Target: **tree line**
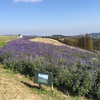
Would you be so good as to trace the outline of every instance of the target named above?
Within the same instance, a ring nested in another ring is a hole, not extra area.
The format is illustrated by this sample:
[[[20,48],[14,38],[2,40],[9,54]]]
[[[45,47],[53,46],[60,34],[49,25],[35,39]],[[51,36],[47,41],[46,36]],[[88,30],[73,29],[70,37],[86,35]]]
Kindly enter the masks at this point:
[[[87,34],[84,36],[70,37],[66,37],[65,38],[63,37],[64,38],[60,37],[55,36],[57,37],[52,37],[52,38],[57,40],[65,44],[77,47],[91,51],[96,50],[96,51],[100,51],[100,37],[97,39],[93,39]]]

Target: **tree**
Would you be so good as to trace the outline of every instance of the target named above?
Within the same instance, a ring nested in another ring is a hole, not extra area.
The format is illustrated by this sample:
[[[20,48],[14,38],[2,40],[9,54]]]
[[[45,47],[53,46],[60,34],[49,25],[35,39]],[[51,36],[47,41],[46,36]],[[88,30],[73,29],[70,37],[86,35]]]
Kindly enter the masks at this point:
[[[100,51],[100,36],[97,42],[97,50]]]
[[[84,36],[80,37],[78,37],[77,40],[77,46],[84,49],[85,48],[84,43]]]
[[[87,34],[86,33],[84,40],[84,45],[86,50],[93,50],[93,45],[91,37]]]

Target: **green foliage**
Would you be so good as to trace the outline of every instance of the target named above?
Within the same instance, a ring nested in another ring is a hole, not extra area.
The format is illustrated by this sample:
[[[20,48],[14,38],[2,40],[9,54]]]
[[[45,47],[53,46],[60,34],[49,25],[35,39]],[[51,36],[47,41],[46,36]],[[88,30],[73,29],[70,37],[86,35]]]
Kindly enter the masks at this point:
[[[78,37],[77,40],[77,46],[81,48],[85,48],[85,37],[83,35],[82,37]]]
[[[7,42],[0,42],[0,47],[3,47],[6,43]]]
[[[97,41],[97,50],[100,51],[100,37]]]
[[[92,51],[93,49],[93,43],[91,38],[87,33],[85,36],[79,37],[77,39],[77,46],[84,49]]]
[[[75,45],[79,47],[90,51],[97,50],[97,49],[99,46],[98,47],[99,43],[99,38],[98,40],[96,39],[91,38],[87,33],[86,35],[81,37],[77,38],[77,45]]]
[[[42,63],[38,60],[37,62],[31,63],[27,61],[25,61],[27,62],[23,61],[16,63],[14,63],[14,62],[6,64],[5,68],[9,68],[13,70],[14,72],[18,72],[27,76],[28,75],[29,77],[33,77],[34,75],[34,67],[35,69],[38,64],[38,70],[41,70],[47,72],[45,71],[52,72],[53,74],[54,79],[53,81],[55,86],[59,87],[60,85],[64,87],[65,89],[69,89],[68,88],[72,91],[78,94],[83,96],[84,95],[96,95],[99,100],[100,96],[100,71],[96,70],[97,69],[90,70],[91,67],[90,67],[86,65],[82,65],[79,63],[75,66],[74,67],[70,66],[69,67],[61,68],[53,66],[45,67],[39,67],[41,64]],[[94,87],[93,81],[96,81],[96,83]],[[96,75],[96,80],[94,79],[95,77]],[[46,91],[42,91],[43,93]]]
[[[90,37],[87,33],[85,36],[69,37],[63,36],[64,37],[60,36],[56,36],[52,37],[54,36],[50,37],[52,38],[59,41],[60,42],[64,43],[65,44],[77,47],[91,51],[95,50],[93,51],[96,52],[100,51],[100,37],[99,39],[95,38],[95,39]]]
[[[34,76],[34,66],[36,66],[31,63],[27,61],[28,62],[23,61],[17,62],[13,62],[13,61],[9,63],[7,63],[5,64],[5,68],[8,68],[14,71],[14,72],[23,74],[27,76],[27,75],[31,77]]]
[[[93,50],[93,45],[91,37],[87,34],[86,33],[84,43],[86,51],[87,50]]]
[[[66,44],[71,45],[73,45],[73,41],[69,38],[65,38],[63,42]]]
[[[65,44],[73,46],[77,46],[77,39],[75,38],[65,38],[59,41],[63,42]]]
[[[94,70],[90,70],[90,67],[86,65],[81,65],[79,62],[76,66],[71,68],[72,67],[65,68],[61,70],[57,73],[56,79],[57,85],[61,85],[64,86],[65,89],[69,89],[68,88],[71,90],[72,88],[72,91],[80,95],[87,95],[91,96],[96,95],[99,100],[100,96],[100,78],[99,78],[100,76],[97,74],[100,74],[100,72],[98,72],[98,68],[96,71],[96,69]],[[95,84],[95,85],[94,87],[93,80],[94,82],[96,81],[95,78],[95,77],[97,78],[97,82]],[[96,77],[97,76],[99,77]]]

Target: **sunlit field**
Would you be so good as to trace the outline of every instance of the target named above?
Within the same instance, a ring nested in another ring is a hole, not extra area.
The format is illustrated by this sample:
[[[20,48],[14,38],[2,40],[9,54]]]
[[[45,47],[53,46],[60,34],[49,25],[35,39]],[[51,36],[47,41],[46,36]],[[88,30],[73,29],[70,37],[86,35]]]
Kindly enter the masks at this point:
[[[19,38],[18,36],[0,36],[0,47],[4,46],[6,43],[12,40]]]
[[[64,45],[64,44],[57,41],[57,40],[46,38],[40,38],[38,37],[34,39],[30,39],[30,41],[37,42],[47,43],[55,45],[60,45],[58,46]]]

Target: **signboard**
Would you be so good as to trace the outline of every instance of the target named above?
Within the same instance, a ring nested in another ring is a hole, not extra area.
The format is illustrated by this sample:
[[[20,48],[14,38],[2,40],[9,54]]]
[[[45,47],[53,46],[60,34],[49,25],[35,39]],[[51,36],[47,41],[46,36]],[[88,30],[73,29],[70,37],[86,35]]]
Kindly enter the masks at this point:
[[[38,73],[38,82],[48,84],[48,76],[49,75],[45,74]]]
[[[35,70],[34,81],[34,83],[47,85],[48,86],[52,86],[53,80],[53,74],[51,73],[46,73],[41,71]]]

